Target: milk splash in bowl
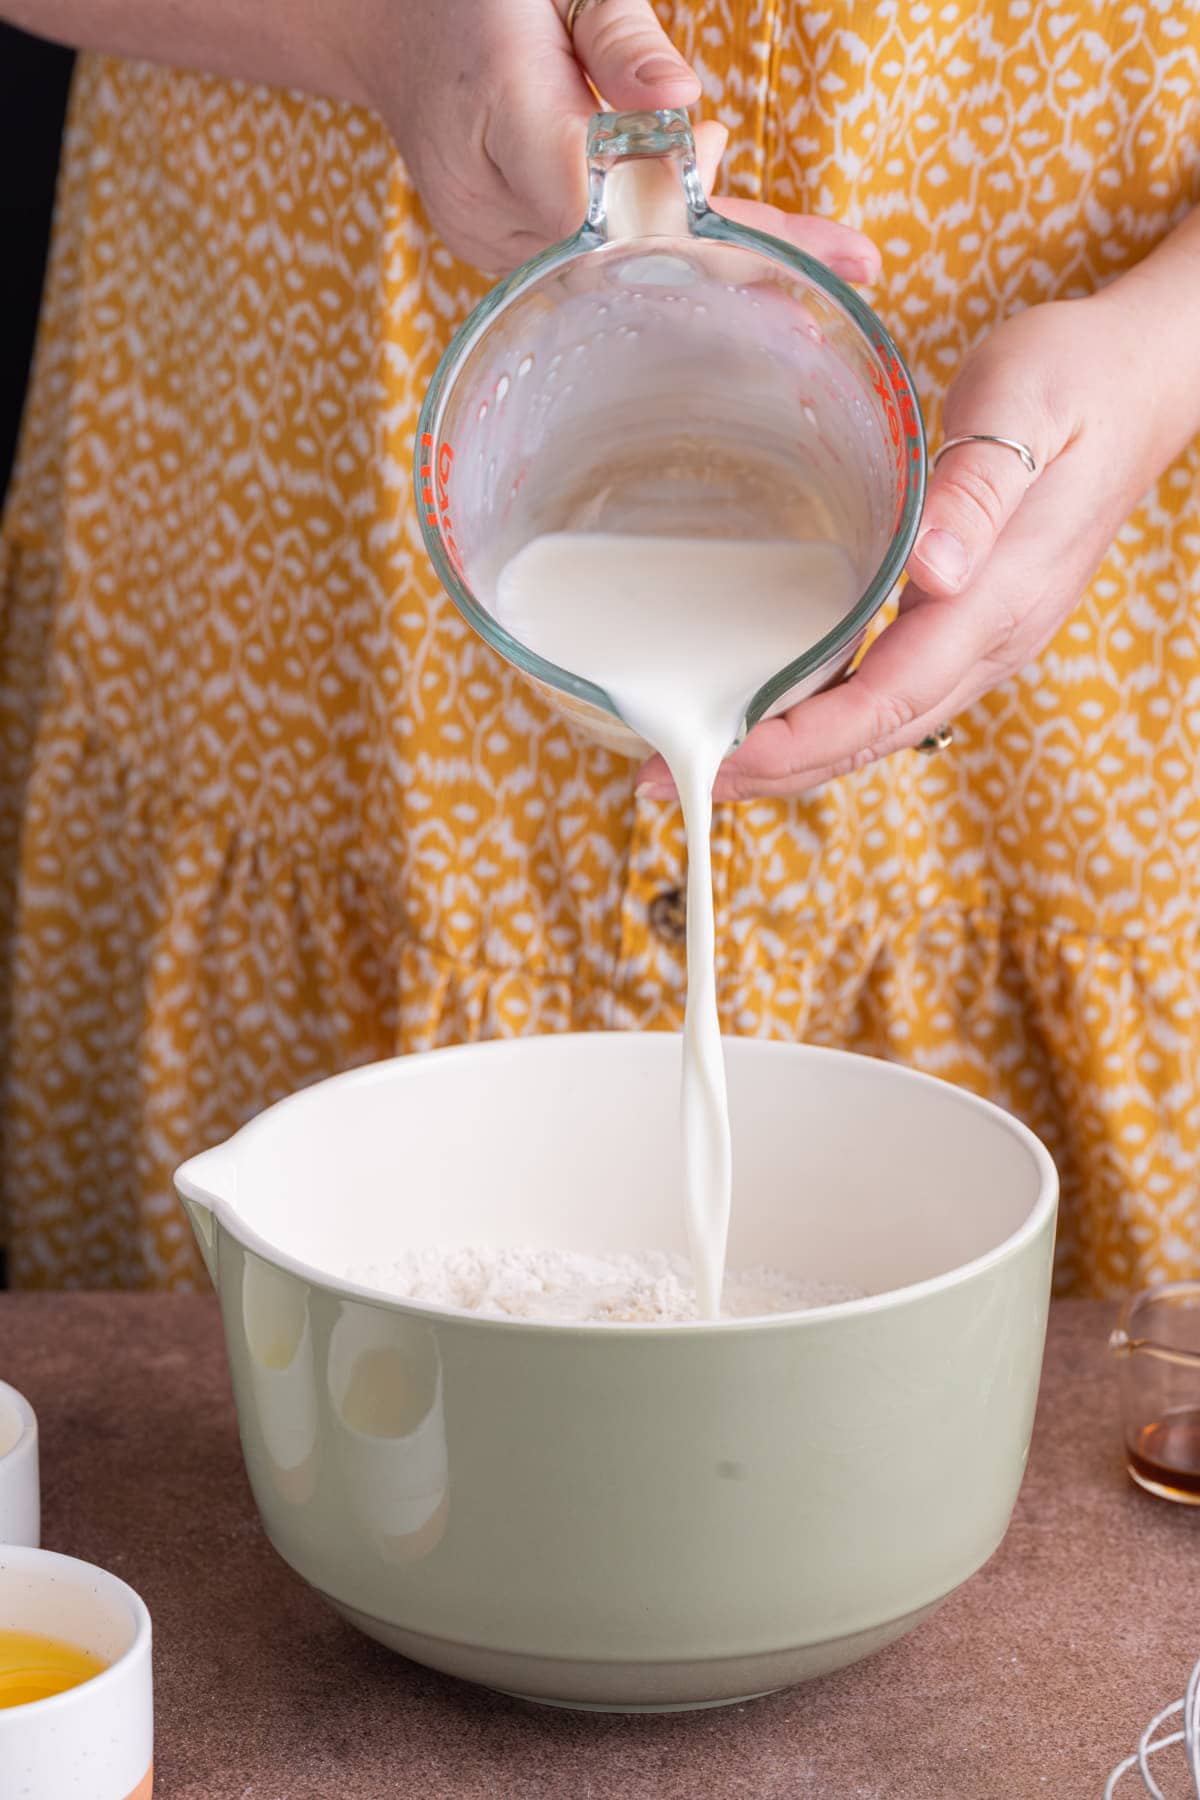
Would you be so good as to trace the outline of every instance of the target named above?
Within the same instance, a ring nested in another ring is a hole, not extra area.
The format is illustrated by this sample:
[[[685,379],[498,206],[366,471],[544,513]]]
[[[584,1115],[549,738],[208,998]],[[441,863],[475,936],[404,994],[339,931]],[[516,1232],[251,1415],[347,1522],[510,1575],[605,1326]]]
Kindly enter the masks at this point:
[[[721,761],[740,733],[749,701],[771,674],[837,628],[861,589],[847,551],[830,541],[763,541],[563,532],[537,537],[508,562],[499,579],[497,613],[510,632],[553,664],[582,675],[608,693],[619,715],[665,758],[680,795],[688,849],[687,914],[688,985],[684,1032],[681,1103],[689,1242],[701,1317],[718,1317],[731,1201],[731,1144],[717,998],[710,837],[713,784]]]

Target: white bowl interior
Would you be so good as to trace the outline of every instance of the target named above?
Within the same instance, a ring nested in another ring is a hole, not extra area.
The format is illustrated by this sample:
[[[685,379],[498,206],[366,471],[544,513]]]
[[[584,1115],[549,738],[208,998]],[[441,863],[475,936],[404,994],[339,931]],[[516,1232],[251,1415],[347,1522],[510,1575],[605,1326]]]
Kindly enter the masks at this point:
[[[442,1244],[565,1248],[579,1251],[686,1250],[678,1111],[680,1040],[672,1034],[600,1034],[512,1040],[397,1060],[321,1084],[270,1110],[241,1133],[205,1174],[236,1187],[231,1207],[267,1243],[323,1271],[387,1262],[413,1248]],[[761,1040],[728,1040],[726,1046],[734,1152],[734,1196],[730,1266],[770,1264],[804,1278],[884,1291],[945,1274],[995,1249],[1052,1200],[1053,1166],[1034,1138],[1007,1115],[957,1089],[874,1059]]]
[[[106,1572],[76,1559],[37,1549],[0,1547],[0,1628],[52,1637],[86,1651],[111,1664],[131,1649],[138,1634],[139,1615],[124,1585]]]
[[[11,1391],[0,1384],[0,1459],[5,1458],[14,1450],[24,1434],[25,1420],[11,1395]]]

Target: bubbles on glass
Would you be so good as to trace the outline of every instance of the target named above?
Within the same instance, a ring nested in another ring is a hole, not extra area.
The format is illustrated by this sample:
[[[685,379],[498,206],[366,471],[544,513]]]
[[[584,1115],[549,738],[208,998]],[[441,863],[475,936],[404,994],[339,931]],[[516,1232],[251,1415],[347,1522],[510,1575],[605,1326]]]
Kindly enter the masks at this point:
[[[495,391],[495,395],[498,402],[502,402],[506,396],[510,388],[511,384],[509,376],[506,373],[501,375],[496,384]]]
[[[517,367],[517,371],[518,377],[523,377],[527,375],[532,368],[534,359],[532,355],[527,353],[521,357]]]
[[[484,399],[479,406],[477,414],[478,419],[481,423],[486,420],[489,410],[488,402]]]

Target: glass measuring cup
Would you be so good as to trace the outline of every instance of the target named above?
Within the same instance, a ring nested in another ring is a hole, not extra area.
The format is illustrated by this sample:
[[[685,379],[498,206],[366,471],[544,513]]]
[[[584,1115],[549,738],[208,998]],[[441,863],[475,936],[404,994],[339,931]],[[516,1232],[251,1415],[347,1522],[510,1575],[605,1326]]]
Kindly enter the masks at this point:
[[[1200,1282],[1175,1282],[1149,1288],[1128,1299],[1108,1343],[1120,1359],[1121,1406],[1127,1469],[1133,1481],[1152,1494],[1200,1507]]]
[[[747,705],[742,731],[838,678],[897,582],[917,533],[924,497],[927,455],[915,387],[894,343],[873,310],[823,265],[779,240],[731,223],[707,205],[698,174],[692,132],[684,112],[597,114],[588,137],[589,207],[580,232],[528,262],[493,290],[459,329],[438,365],[421,413],[414,461],[418,508],[425,544],[444,588],[471,625],[591,737],[634,756],[646,750],[602,688],[538,655],[508,632],[496,612],[497,581],[506,563],[534,536],[563,531],[764,539],[830,539],[844,546],[859,573],[860,596],[835,629],[766,680]],[[734,595],[729,630],[738,629]]]

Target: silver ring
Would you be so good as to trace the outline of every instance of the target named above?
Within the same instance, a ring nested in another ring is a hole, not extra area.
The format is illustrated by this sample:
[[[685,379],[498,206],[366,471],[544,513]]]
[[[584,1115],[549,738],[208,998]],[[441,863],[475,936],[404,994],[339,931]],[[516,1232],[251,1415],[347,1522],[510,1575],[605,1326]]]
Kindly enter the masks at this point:
[[[917,753],[926,756],[932,756],[949,748],[954,740],[954,732],[952,723],[946,722],[937,727],[936,730],[917,743],[914,748]]]
[[[580,17],[590,6],[603,4],[605,0],[569,0],[564,20],[565,28],[569,36],[573,39],[576,25]]]
[[[1038,465],[1031,449],[1024,443],[1010,438],[989,434],[965,434],[951,438],[943,443],[932,457],[932,467],[936,469],[938,462],[950,450],[969,443],[980,442],[993,444],[1010,449],[1018,454],[1026,471],[1032,477],[1037,475]],[[582,0],[583,5],[589,4],[591,0]]]

